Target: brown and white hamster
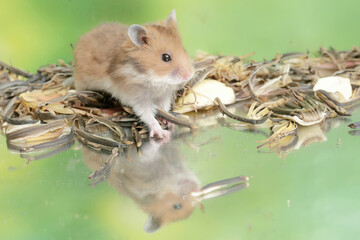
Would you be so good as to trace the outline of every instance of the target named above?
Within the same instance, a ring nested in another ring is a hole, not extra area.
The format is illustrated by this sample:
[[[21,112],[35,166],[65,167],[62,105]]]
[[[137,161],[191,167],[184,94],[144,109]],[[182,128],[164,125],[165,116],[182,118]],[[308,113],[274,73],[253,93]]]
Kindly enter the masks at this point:
[[[176,12],[172,9],[165,23],[127,26],[119,23],[106,23],[99,26],[82,36],[78,42],[74,52],[75,62],[75,85],[77,90],[99,90],[108,92],[123,104],[132,107],[134,111],[150,129],[150,136],[168,139],[171,132],[162,129],[155,117],[157,107],[169,111],[176,91],[184,85],[195,74],[190,58],[184,49],[180,35],[177,28]]]

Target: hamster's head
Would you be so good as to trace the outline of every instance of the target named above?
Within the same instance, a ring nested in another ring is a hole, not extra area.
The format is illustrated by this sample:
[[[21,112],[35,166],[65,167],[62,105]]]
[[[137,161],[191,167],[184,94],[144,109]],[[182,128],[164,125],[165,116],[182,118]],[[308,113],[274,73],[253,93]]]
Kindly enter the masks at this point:
[[[194,74],[194,70],[190,58],[183,46],[181,37],[178,31],[175,10],[172,10],[165,23],[161,24],[146,25],[144,26],[133,24],[128,29],[129,40],[125,44],[125,50],[128,54],[134,67],[134,70],[146,75],[155,83],[165,83],[171,85],[175,85],[184,83],[191,79]]]
[[[144,229],[147,233],[151,233],[156,231],[166,224],[188,218],[191,215],[195,208],[200,202],[195,199],[192,195],[193,192],[197,192],[199,187],[198,181],[190,178],[188,179],[180,179],[177,184],[173,188],[155,196],[154,200],[146,205],[141,206],[145,211],[149,213],[149,216],[144,227]]]

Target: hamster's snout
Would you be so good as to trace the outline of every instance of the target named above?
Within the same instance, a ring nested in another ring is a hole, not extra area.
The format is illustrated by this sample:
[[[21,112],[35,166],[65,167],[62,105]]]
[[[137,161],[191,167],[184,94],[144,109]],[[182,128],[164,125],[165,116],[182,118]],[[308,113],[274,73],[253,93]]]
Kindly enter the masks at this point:
[[[193,76],[194,74],[194,72],[185,72],[183,75],[183,79],[186,81],[190,80]]]
[[[170,79],[175,83],[173,84],[177,84],[189,81],[193,76],[194,76],[195,72],[194,68],[192,66],[189,68],[178,68],[171,72],[169,76],[170,76]]]
[[[185,80],[183,81],[187,81],[189,80],[193,77],[195,72],[193,67],[188,69],[187,69],[183,71],[182,76],[182,78]]]

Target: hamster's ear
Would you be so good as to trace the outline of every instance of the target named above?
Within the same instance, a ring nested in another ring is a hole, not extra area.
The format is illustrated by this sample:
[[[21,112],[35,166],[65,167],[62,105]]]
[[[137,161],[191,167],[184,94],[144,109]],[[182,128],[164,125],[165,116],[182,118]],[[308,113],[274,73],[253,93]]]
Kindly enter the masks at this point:
[[[143,26],[135,24],[132,24],[128,29],[128,34],[131,40],[135,45],[139,47],[145,44],[148,44],[149,39],[148,38],[146,30]]]
[[[152,233],[160,229],[161,225],[161,219],[156,217],[152,215],[150,215],[145,224],[144,229],[146,233]]]
[[[173,9],[168,16],[168,17],[166,21],[166,25],[169,27],[176,27],[177,25],[176,15],[176,11],[177,10]]]

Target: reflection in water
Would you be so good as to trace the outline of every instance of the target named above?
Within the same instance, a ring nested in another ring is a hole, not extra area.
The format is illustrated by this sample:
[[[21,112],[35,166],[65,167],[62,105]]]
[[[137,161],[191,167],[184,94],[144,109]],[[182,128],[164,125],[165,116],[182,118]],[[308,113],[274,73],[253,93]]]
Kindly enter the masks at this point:
[[[289,121],[279,121],[275,123],[270,127],[269,122],[264,122],[263,124],[255,125],[242,122],[229,120],[228,118],[222,117],[218,113],[217,118],[217,122],[221,125],[230,129],[243,132],[259,134],[268,139],[259,141],[259,145],[257,147],[259,152],[266,152],[266,150],[262,150],[266,147],[271,151],[284,158],[291,152],[299,149],[313,143],[318,143],[327,141],[326,135],[331,129],[339,127],[341,123],[351,121],[347,118],[341,117],[327,119],[320,123],[308,126],[295,125],[292,129],[289,128]],[[238,112],[243,113],[245,103],[241,103],[236,106],[232,105],[231,112]],[[360,135],[360,130],[351,130],[347,132],[351,135]],[[269,134],[263,129],[270,128]],[[282,131],[278,131],[287,128],[291,130],[280,132]],[[350,124],[349,127],[352,127],[356,125]]]
[[[308,127],[299,126],[297,130],[297,134],[295,135],[288,136],[284,138],[275,145],[270,147],[270,151],[271,150],[284,157],[289,153],[292,151],[297,150],[308,145],[312,143],[318,142],[322,142],[327,140],[324,130],[323,126],[319,124],[315,124],[317,125],[306,126]]]
[[[360,130],[352,130],[348,131],[349,134],[355,136],[360,136]]]
[[[190,170],[180,152],[179,147],[176,143],[161,144],[151,139],[149,142],[144,143],[140,150],[141,154],[135,147],[129,148],[127,152],[118,154],[117,149],[114,150],[112,155],[96,152],[83,146],[83,153],[86,164],[95,172],[89,176],[93,179],[92,186],[106,179],[121,194],[132,198],[141,209],[150,215],[145,225],[145,231],[150,233],[156,231],[165,224],[189,217],[196,206],[202,207],[201,200],[221,196],[244,188],[248,186],[247,177],[240,177],[228,179],[213,183],[201,188],[200,183],[196,175]]]
[[[284,157],[292,151],[297,150],[303,147],[307,146],[312,143],[318,143],[322,142],[327,141],[326,134],[333,128],[339,127],[341,122],[348,121],[347,119],[343,118],[337,118],[333,119],[329,119],[322,123],[304,127],[305,126],[299,126],[296,135],[286,137],[281,141],[279,141],[279,145],[270,150],[277,152],[278,155],[282,155]]]
[[[350,124],[347,126],[353,129],[360,129],[360,122],[355,122]],[[360,134],[360,130],[351,130],[347,132],[350,133],[348,134],[355,136],[359,136]]]

